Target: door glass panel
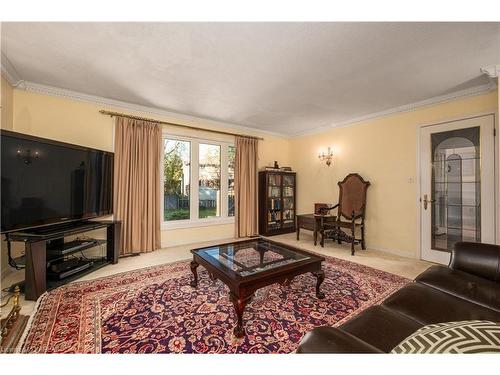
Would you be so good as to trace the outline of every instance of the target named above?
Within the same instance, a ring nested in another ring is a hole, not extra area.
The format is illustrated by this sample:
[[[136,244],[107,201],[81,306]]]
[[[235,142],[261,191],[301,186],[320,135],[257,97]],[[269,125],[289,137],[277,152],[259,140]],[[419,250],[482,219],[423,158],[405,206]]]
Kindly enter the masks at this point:
[[[431,238],[432,248],[436,250],[450,251],[456,242],[463,241],[480,242],[481,225],[480,220],[481,213],[480,194],[480,127],[469,128],[431,134],[432,146],[432,184],[431,195],[432,225]]]

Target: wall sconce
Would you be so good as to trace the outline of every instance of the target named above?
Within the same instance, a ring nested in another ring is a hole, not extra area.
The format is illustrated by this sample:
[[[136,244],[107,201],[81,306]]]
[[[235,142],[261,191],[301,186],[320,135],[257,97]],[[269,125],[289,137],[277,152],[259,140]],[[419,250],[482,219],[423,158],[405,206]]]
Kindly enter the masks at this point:
[[[36,150],[33,154],[30,149],[23,150],[19,148],[16,153],[18,158],[22,160],[26,165],[28,165],[32,164],[33,160],[35,160],[39,158],[39,152],[37,151]]]
[[[318,157],[320,160],[325,162],[327,166],[330,166],[332,162],[333,156],[333,152],[329,146],[326,154],[324,151],[323,151],[318,154]]]

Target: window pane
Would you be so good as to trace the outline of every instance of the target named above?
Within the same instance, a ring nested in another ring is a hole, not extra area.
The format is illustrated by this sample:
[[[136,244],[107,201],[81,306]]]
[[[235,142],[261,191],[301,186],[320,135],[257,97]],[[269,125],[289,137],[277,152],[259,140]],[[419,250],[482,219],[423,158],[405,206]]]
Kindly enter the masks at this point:
[[[207,218],[220,216],[220,175],[221,169],[220,146],[216,145],[200,144],[199,147],[199,218]]]
[[[228,149],[228,216],[234,216],[234,203],[235,199],[234,192],[234,170],[235,154],[236,148],[233,146],[229,146]]]
[[[190,219],[190,142],[185,141],[171,140],[166,139],[164,142],[164,221],[183,220]]]

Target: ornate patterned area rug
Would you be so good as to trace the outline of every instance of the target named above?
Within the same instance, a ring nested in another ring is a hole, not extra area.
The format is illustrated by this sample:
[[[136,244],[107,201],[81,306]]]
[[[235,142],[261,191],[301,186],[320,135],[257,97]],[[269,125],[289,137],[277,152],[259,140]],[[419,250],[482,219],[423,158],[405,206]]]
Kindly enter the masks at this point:
[[[321,289],[327,296],[321,301],[315,297],[316,278],[309,274],[296,277],[289,286],[274,285],[258,290],[244,313],[245,338],[238,339],[232,334],[235,321],[234,309],[229,299],[228,288],[220,281],[212,282],[203,267],[199,267],[199,285],[196,290],[189,285],[192,276],[188,261],[151,267],[90,281],[72,283],[49,292],[42,296],[20,351],[27,353],[289,353],[294,351],[304,334],[318,326],[335,326],[381,300],[410,281],[405,278],[358,264],[326,256],[323,265],[326,276]]]

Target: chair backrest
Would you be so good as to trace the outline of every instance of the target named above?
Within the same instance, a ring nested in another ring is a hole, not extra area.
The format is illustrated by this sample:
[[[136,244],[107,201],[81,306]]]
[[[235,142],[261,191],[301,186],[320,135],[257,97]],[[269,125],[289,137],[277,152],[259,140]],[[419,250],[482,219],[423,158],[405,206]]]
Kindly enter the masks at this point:
[[[342,182],[338,182],[339,188],[339,201],[338,214],[350,220],[354,211],[354,218],[364,217],[366,204],[366,195],[367,189],[371,182],[365,181],[358,173],[351,173],[346,176]]]

